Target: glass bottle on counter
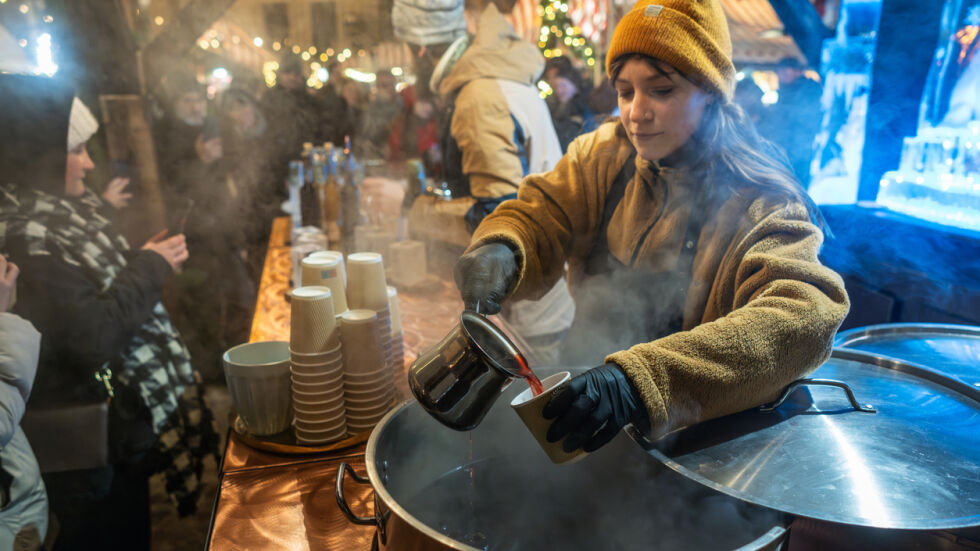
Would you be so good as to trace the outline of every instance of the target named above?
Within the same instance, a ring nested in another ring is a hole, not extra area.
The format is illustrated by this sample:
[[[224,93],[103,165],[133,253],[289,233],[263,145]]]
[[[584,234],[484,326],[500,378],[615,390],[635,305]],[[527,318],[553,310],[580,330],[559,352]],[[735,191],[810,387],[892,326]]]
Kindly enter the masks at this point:
[[[304,158],[306,170],[304,172],[303,184],[300,190],[300,204],[301,222],[302,226],[311,226],[320,227],[321,220],[320,211],[320,202],[315,183],[315,162],[316,155],[312,145],[307,149],[304,143]]]
[[[332,143],[325,141],[323,149],[324,166],[323,170],[325,182],[323,187],[322,204],[323,226],[331,243],[339,242],[341,238],[341,232],[339,224],[340,216],[340,190],[336,176],[337,168],[335,161],[335,150]]]
[[[304,165],[303,161],[297,160],[289,162],[289,176],[287,184],[288,188],[288,205],[293,227],[298,227],[302,225],[302,220],[300,204],[301,204],[301,192],[304,182]]]
[[[355,228],[360,222],[360,194],[357,164],[350,146],[350,139],[348,135],[345,139],[344,160],[343,165],[344,183],[340,190],[340,205],[341,231],[345,249],[349,252],[354,243]]]

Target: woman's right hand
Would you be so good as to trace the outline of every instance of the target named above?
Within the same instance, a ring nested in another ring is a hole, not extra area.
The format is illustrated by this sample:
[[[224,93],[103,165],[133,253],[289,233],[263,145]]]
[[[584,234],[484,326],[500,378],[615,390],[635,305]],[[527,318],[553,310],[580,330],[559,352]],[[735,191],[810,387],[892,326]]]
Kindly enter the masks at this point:
[[[142,250],[149,250],[158,254],[164,258],[175,272],[179,271],[182,265],[189,258],[189,253],[186,244],[185,235],[179,234],[165,239],[166,232],[168,231],[164,230],[152,237],[142,246]]]
[[[476,310],[485,315],[499,314],[501,308],[500,304],[506,297],[518,274],[517,260],[515,254],[508,245],[497,242],[483,245],[460,257],[454,268],[454,276],[466,308],[470,310]]]
[[[19,269],[16,264],[7,261],[3,255],[0,255],[0,312],[5,312],[9,309],[16,284],[16,280],[19,274]]]

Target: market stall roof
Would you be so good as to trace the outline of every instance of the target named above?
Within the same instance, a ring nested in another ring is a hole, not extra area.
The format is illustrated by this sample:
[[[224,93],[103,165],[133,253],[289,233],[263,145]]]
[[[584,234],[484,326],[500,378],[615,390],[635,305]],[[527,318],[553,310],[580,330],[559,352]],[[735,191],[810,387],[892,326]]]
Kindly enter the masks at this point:
[[[784,57],[793,56],[803,61],[803,55],[791,37],[784,32],[784,26],[768,0],[721,0],[728,18],[733,46],[733,57],[736,65],[753,64],[774,64]]]

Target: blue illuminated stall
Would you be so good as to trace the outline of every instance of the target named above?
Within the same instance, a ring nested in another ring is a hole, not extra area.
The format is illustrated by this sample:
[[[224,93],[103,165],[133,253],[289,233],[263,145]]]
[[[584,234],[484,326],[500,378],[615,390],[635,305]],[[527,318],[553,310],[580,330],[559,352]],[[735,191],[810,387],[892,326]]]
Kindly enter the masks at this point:
[[[847,198],[838,202],[816,197],[834,235],[824,246],[823,261],[843,275],[852,299],[852,310],[843,327],[889,322],[936,322],[980,324],[980,53],[980,0],[948,0],[945,4],[907,0],[882,0],[875,47],[856,203]],[[926,44],[938,44],[935,49],[922,47]]]

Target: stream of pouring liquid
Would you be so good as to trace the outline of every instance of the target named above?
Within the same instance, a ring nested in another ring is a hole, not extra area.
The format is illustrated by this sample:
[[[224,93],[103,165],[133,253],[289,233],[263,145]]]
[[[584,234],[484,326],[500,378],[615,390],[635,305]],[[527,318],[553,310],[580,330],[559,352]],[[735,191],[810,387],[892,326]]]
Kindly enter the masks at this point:
[[[526,379],[532,390],[533,396],[537,396],[544,392],[543,386],[540,380],[529,367],[524,357],[518,354],[519,355],[515,355],[515,359],[520,367],[520,376]]]

